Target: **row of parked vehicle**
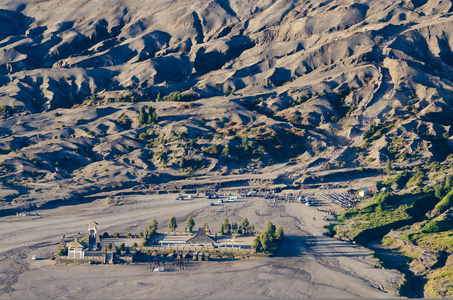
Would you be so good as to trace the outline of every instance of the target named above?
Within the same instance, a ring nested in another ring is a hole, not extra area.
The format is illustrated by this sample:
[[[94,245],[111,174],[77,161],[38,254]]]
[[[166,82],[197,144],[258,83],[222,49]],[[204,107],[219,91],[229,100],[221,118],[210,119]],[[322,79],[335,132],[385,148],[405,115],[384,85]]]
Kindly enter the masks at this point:
[[[299,196],[298,198],[298,202],[301,203],[305,203],[306,206],[312,206],[313,204],[313,199],[308,198],[310,197],[304,196]]]
[[[349,195],[342,193],[338,194],[338,193],[333,192],[331,193],[322,193],[322,197],[323,197],[333,203],[340,205],[341,207],[348,208],[353,206],[353,205],[357,200],[357,199]]]

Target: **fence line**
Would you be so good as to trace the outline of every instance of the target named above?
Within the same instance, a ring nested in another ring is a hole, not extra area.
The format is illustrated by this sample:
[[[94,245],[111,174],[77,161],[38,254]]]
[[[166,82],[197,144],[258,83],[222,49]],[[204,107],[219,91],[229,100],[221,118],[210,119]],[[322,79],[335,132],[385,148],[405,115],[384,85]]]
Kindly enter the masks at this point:
[[[193,233],[185,231],[156,231],[157,234],[170,235],[187,235],[192,236],[196,234],[194,233]]]
[[[213,252],[217,251],[224,252],[237,252],[252,253],[256,253],[256,249],[247,249],[235,247],[214,247],[192,246],[182,245],[180,246],[153,246],[141,247],[141,249],[158,252],[161,251],[170,251],[193,252]]]

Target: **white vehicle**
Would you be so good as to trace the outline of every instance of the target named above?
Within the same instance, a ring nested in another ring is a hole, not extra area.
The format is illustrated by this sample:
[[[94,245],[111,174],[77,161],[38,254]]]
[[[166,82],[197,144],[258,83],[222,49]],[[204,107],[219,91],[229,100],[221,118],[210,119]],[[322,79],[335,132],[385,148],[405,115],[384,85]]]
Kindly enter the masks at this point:
[[[37,256],[35,255],[33,255],[32,258],[32,260],[37,260]]]
[[[223,203],[223,199],[218,199],[218,203]]]
[[[227,202],[235,202],[235,199],[230,198],[225,201]]]
[[[306,204],[306,206],[310,206],[313,204],[309,201],[307,201]]]
[[[155,268],[154,271],[155,272],[162,272],[165,270],[161,267],[157,267],[159,268]]]

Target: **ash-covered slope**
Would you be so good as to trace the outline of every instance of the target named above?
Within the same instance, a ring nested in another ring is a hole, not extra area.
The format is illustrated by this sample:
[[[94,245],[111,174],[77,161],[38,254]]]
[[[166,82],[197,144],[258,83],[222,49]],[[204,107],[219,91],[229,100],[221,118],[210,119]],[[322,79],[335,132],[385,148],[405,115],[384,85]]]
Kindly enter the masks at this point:
[[[174,178],[159,175],[183,176],[204,175],[208,183],[214,176],[261,170],[292,160],[313,173],[320,169],[367,166],[381,167],[388,159],[403,165],[445,159],[452,151],[452,43],[453,21],[451,1],[374,1],[257,1],[174,1],[168,0],[124,1],[0,1],[0,102],[2,115],[0,137],[2,182],[7,189],[5,200],[16,191],[34,198],[42,189],[46,198],[63,198],[61,190],[52,197],[45,191],[60,188],[75,191],[103,186],[108,189],[129,181],[131,185],[143,182],[157,183]],[[155,125],[139,122],[140,105],[156,107],[159,120]]]
[[[101,1],[74,1],[70,3],[51,1],[4,1],[0,3],[2,19],[0,71],[5,104],[22,105],[33,112],[60,107],[70,107],[97,92],[137,88],[155,98],[158,92],[191,91],[202,97],[221,95],[230,87],[245,95],[271,90],[285,83],[294,82],[290,86],[275,90],[279,95],[296,87],[301,90],[297,94],[318,93],[341,87],[363,86],[365,81],[379,83],[382,65],[374,65],[389,59],[387,67],[403,74],[393,74],[392,82],[398,84],[417,71],[441,77],[441,81],[449,78],[451,61],[450,54],[450,1],[340,1],[190,1],[110,1],[108,5]],[[412,83],[426,84],[425,76]],[[405,59],[398,68],[399,57]]]

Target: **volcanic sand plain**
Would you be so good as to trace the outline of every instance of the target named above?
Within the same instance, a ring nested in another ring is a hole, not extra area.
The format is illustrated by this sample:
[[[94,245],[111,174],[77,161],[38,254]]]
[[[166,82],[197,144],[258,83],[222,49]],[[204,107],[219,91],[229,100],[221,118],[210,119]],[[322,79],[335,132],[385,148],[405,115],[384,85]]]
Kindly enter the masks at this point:
[[[38,216],[10,216],[2,218],[0,224],[1,255],[0,266],[0,299],[37,298],[221,298],[249,299],[254,298],[349,298],[354,297],[377,298],[394,298],[397,294],[397,287],[403,282],[401,274],[393,270],[381,269],[370,251],[362,247],[328,237],[323,226],[327,224],[322,218],[327,214],[318,209],[330,209],[340,212],[341,208],[328,202],[320,197],[321,190],[307,190],[315,193],[315,206],[309,207],[299,203],[280,201],[268,203],[262,198],[241,198],[233,203],[217,203],[213,207],[208,204],[213,201],[202,196],[182,201],[175,200],[176,195],[129,195],[112,197],[108,202],[104,196],[90,203],[62,206],[37,212]],[[56,251],[62,236],[66,235],[66,241],[85,233],[91,219],[97,220],[99,232],[137,233],[144,230],[147,223],[155,217],[159,223],[159,229],[166,230],[169,217],[173,215],[178,219],[178,229],[182,229],[189,214],[195,219],[197,229],[205,220],[213,232],[219,229],[224,217],[228,217],[230,223],[239,222],[245,216],[260,232],[269,220],[277,226],[282,225],[285,231],[285,239],[275,257],[201,262],[192,262],[187,270],[167,268],[165,272],[152,272],[146,263],[116,265],[57,265],[50,258]],[[39,260],[32,260],[31,255],[37,255]]]

